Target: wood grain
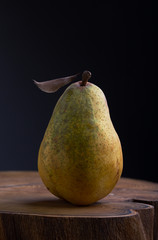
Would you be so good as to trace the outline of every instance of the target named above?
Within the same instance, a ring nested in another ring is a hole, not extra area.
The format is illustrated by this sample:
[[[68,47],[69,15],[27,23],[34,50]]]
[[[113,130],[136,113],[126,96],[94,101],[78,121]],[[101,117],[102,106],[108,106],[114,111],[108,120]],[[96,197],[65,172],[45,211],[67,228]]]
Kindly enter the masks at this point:
[[[57,198],[48,191],[43,184],[37,172],[0,172],[0,240],[50,240],[70,240],[104,240],[158,240],[158,184],[150,182],[124,178],[122,177],[112,192],[105,198],[89,206],[75,206],[63,200]]]

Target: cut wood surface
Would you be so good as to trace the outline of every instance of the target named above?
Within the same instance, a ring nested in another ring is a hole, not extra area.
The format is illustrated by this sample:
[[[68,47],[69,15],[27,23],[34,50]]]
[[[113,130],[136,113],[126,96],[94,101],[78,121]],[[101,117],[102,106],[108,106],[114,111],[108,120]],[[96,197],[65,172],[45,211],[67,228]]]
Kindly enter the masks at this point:
[[[0,240],[86,240],[158,240],[158,183],[154,183],[146,181],[125,178],[121,178],[111,193],[103,199],[89,206],[75,206],[63,200],[57,198],[48,191],[43,184],[37,172],[28,172],[24,171],[16,172],[9,171],[5,172],[0,172]]]

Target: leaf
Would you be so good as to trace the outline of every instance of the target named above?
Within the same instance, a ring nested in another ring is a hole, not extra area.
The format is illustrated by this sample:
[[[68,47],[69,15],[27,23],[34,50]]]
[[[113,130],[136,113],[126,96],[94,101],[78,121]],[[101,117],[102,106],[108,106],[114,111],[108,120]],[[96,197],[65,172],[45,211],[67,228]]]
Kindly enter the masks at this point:
[[[57,90],[71,82],[77,78],[80,74],[81,73],[77,73],[77,74],[66,77],[60,78],[55,79],[42,82],[39,82],[35,80],[33,80],[35,84],[38,88],[44,92],[49,93],[53,93],[57,91]]]

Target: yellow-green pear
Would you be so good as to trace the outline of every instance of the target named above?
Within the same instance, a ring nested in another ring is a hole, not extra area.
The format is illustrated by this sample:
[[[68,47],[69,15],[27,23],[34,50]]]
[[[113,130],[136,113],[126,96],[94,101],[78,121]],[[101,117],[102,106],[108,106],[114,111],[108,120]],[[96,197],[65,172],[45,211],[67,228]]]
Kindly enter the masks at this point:
[[[121,176],[123,167],[123,161],[122,150],[119,138],[115,130],[110,117],[107,101],[103,92],[99,87],[89,82],[88,81],[91,75],[90,71],[85,71],[82,76],[82,80],[71,84],[61,96],[56,105],[40,146],[38,158],[38,169],[41,177],[48,190],[56,196],[77,205],[89,205],[108,195],[112,190]]]

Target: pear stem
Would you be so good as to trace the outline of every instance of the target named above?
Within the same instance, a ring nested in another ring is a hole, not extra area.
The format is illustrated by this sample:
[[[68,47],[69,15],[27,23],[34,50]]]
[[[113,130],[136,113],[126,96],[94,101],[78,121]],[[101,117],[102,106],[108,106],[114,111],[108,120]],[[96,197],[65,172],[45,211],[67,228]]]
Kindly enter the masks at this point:
[[[91,77],[91,72],[89,71],[84,71],[82,75],[82,81],[80,85],[81,86],[86,86],[86,85],[88,81]]]

